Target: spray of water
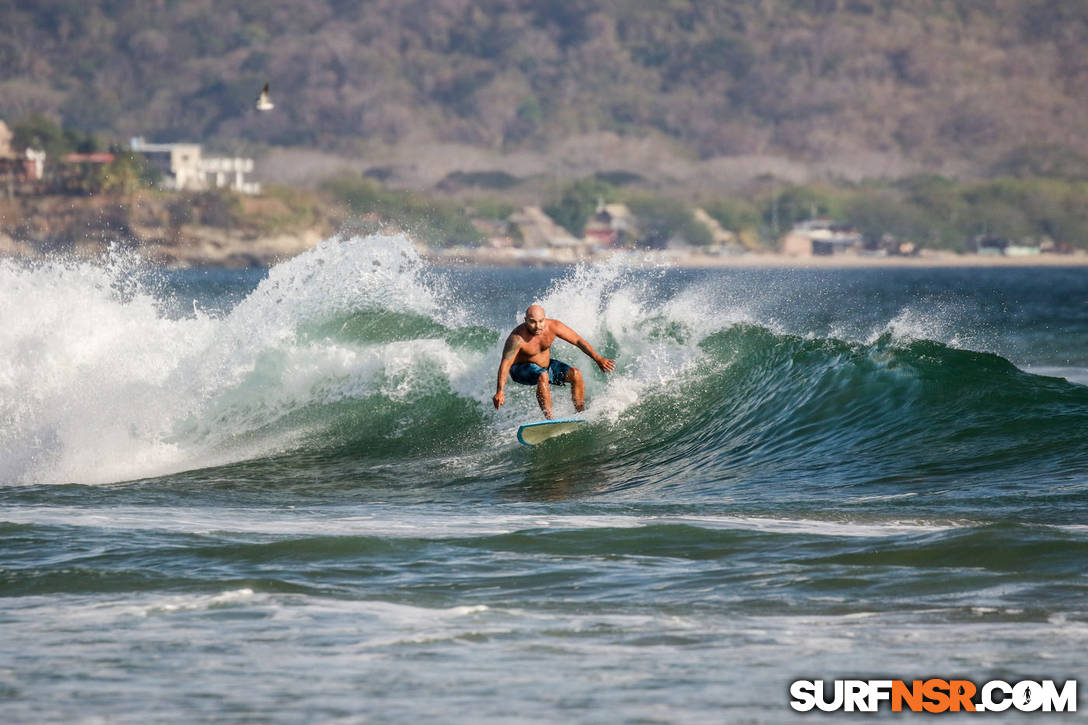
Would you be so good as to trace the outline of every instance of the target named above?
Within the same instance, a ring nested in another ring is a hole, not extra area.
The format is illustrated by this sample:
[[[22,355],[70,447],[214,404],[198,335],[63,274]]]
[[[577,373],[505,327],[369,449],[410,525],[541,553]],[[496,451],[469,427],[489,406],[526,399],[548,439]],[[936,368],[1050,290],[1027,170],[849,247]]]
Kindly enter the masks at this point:
[[[430,339],[395,345],[355,346],[330,338],[310,339],[305,330],[358,310],[392,309],[456,319],[462,312],[451,308],[440,284],[428,278],[411,241],[399,235],[362,238],[330,239],[308,252],[273,268],[257,289],[227,314],[212,317],[194,305],[192,314],[179,319],[166,313],[151,285],[141,284],[132,258],[115,255],[102,265],[57,260],[30,267],[7,261],[0,263],[0,434],[0,483],[74,482],[97,483],[151,476],[283,450],[306,431],[276,428],[271,424],[300,407],[355,396],[384,385],[394,398],[405,385],[402,372],[424,359],[455,379],[469,362],[449,357],[449,350]]]

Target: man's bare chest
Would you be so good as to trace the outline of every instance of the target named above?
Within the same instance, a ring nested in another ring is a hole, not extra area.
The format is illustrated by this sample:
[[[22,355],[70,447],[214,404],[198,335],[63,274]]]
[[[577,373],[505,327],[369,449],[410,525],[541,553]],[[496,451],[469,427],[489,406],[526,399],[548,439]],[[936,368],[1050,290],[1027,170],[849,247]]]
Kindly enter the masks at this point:
[[[520,352],[527,356],[534,356],[549,349],[555,338],[555,334],[549,335],[545,334],[523,339]]]

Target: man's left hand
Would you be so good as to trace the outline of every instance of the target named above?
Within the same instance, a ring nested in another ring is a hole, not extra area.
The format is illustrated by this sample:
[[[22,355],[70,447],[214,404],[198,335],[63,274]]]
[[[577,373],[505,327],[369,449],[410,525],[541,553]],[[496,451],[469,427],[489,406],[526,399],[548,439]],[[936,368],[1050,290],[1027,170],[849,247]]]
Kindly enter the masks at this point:
[[[596,363],[602,372],[613,372],[615,368],[614,359],[601,358],[596,361]]]

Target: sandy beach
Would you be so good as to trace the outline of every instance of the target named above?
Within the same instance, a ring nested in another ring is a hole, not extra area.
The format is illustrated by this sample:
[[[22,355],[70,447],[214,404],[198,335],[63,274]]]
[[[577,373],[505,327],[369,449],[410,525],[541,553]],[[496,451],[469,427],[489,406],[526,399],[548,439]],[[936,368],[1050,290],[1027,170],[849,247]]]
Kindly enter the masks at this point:
[[[794,256],[775,253],[709,254],[672,250],[598,250],[591,252],[569,248],[433,248],[418,244],[421,256],[430,263],[438,265],[516,267],[541,267],[622,261],[637,266],[667,266],[685,268],[858,268],[881,267],[899,268],[968,267],[1088,267],[1088,252],[1010,256],[987,254],[958,254],[950,252],[925,252],[916,256],[845,254],[826,256]],[[149,261],[168,268],[211,267],[237,268],[246,267],[268,267],[312,248],[322,241],[323,235],[317,230],[255,238],[234,233],[210,233],[206,230],[185,240],[166,241],[160,237],[125,245]],[[53,255],[28,244],[19,242],[6,235],[0,235],[0,258],[42,259]],[[110,246],[99,240],[87,240],[75,244],[66,254],[83,260],[104,256]]]
[[[910,267],[922,268],[937,267],[1071,267],[1088,266],[1088,253],[1011,256],[988,254],[958,254],[950,252],[930,252],[912,256],[849,254],[802,257],[775,253],[726,255],[722,254],[706,254],[669,250],[606,250],[591,254],[577,253],[570,249],[543,249],[487,248],[431,249],[423,247],[420,252],[432,263],[492,266],[558,266],[581,263],[596,263],[624,259],[632,264],[659,265],[687,268],[817,268]]]

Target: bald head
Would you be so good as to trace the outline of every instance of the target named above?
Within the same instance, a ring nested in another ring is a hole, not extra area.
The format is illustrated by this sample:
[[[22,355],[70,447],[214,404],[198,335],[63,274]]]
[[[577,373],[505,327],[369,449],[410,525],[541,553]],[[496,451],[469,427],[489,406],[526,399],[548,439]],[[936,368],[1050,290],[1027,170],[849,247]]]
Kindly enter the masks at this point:
[[[530,332],[535,335],[543,330],[546,322],[546,317],[545,312],[540,305],[533,304],[527,308],[525,315],[525,323]]]

